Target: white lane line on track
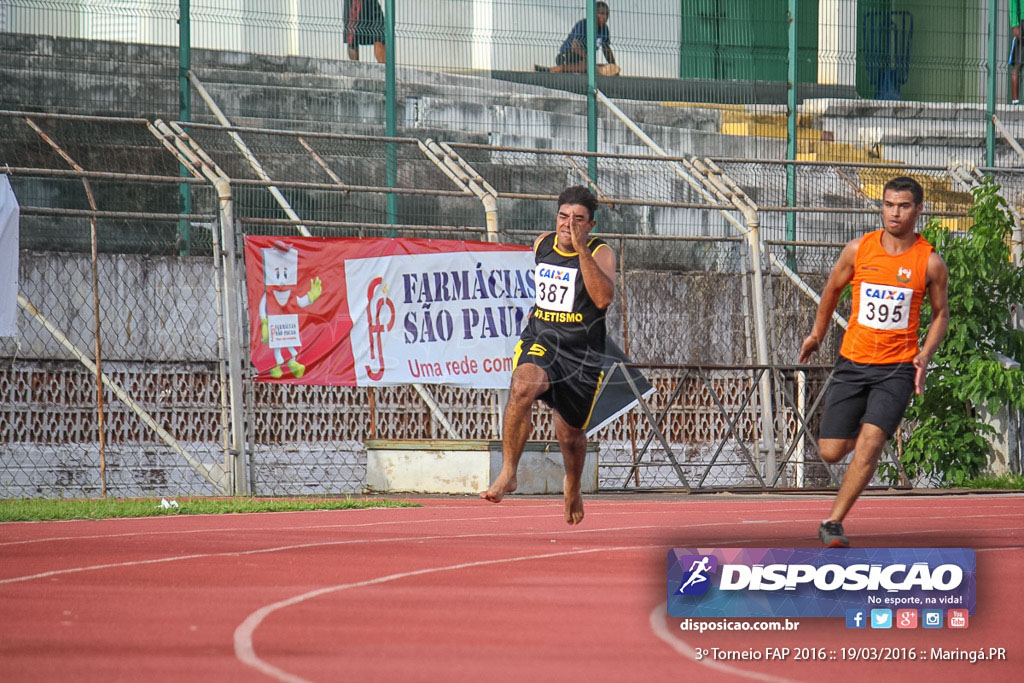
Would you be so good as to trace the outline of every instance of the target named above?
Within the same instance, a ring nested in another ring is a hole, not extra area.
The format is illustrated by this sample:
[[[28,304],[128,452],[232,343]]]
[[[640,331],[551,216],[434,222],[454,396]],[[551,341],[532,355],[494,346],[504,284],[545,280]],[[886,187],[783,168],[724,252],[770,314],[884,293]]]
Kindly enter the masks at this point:
[[[569,536],[603,532],[632,531],[643,529],[662,529],[663,525],[638,525],[633,526],[555,531],[546,530],[525,532],[499,533],[494,532],[452,535],[415,536],[377,539],[352,539],[296,544],[251,550],[193,554],[104,564],[54,570],[23,576],[0,579],[0,585],[15,583],[61,575],[114,568],[138,566],[196,559],[223,557],[235,557],[310,548],[362,544],[487,537],[491,538],[546,535]],[[730,539],[723,541],[724,546],[712,539],[701,542],[700,547],[723,547],[742,546],[763,539]],[[702,523],[687,525],[681,529],[719,526],[732,526],[732,523]],[[949,529],[928,529],[909,532],[891,532],[883,535],[901,533],[946,533]],[[986,531],[1020,531],[1019,526]],[[991,551],[1015,549],[1015,547],[982,549]]]
[[[408,520],[384,520],[351,524],[328,524],[273,527],[270,531],[308,530],[323,529],[352,529],[370,527],[437,523],[444,524],[455,522],[486,521],[506,522],[510,520],[539,519],[551,519],[551,514],[535,514],[523,515],[499,514],[476,517],[418,519]],[[246,531],[261,532],[269,531],[264,527],[216,527],[218,528],[179,530],[158,530],[74,536],[49,537],[14,541],[0,542],[0,547],[45,542],[116,538],[140,536],[191,534]],[[592,512],[587,508],[589,518],[618,515],[656,514],[661,515],[670,514],[677,515],[679,511],[667,510],[634,512]],[[802,509],[772,509],[773,513],[798,512],[807,512]],[[799,520],[783,520],[763,523],[786,523]],[[713,524],[717,525],[728,525],[733,523],[724,521]],[[281,513],[250,513],[255,514],[269,515]],[[555,503],[543,506],[547,508],[555,507]],[[867,519],[889,519],[888,517],[866,518]],[[429,508],[433,510],[458,508]],[[734,523],[746,523],[745,519]],[[561,509],[561,500],[556,506]],[[139,521],[137,519],[118,521]]]
[[[665,525],[633,525],[620,527],[608,527],[589,529],[575,529],[558,531],[548,530],[502,533],[493,532],[450,535],[414,536],[372,539],[349,539],[334,541],[321,541],[272,547],[260,549],[214,553],[203,553],[94,565],[54,570],[23,576],[0,579],[0,585],[81,572],[121,567],[126,567],[194,559],[251,555],[307,548],[361,544],[486,537],[512,537],[546,535],[567,536],[591,534],[603,532],[632,531],[644,529],[664,529]],[[670,527],[673,531],[721,526],[734,526],[733,522],[709,522]],[[729,541],[737,544],[751,541]],[[703,547],[714,547],[703,543]]]
[[[529,519],[547,519],[551,516],[547,514],[513,515],[500,514],[496,515],[448,519],[384,520],[351,524],[329,524],[274,527],[271,531],[297,531],[323,529],[339,529],[402,525],[479,521],[502,521]],[[0,541],[0,547],[48,542],[118,538],[158,535],[177,535],[247,531],[260,532],[268,529],[259,527],[219,527],[206,529],[168,530],[157,530],[87,535],[50,537],[12,541]],[[590,510],[601,503],[596,503],[587,508],[589,518],[618,515],[657,514],[680,514],[677,510],[632,511],[612,512]],[[779,520],[744,520],[716,523],[721,525],[740,524],[782,524],[797,523],[808,520],[783,519]],[[970,515],[957,515],[958,518],[974,518],[1003,517],[996,510],[1003,506],[993,506],[986,514]],[[807,513],[804,508],[781,508],[771,507],[771,514],[776,515],[788,512]],[[890,520],[892,516],[878,517],[857,516],[857,522]],[[277,513],[243,513],[253,515],[300,514],[299,510]],[[551,508],[557,504],[552,503],[541,506],[530,506],[517,505],[516,509],[540,507]],[[429,510],[466,509],[461,506],[436,507]],[[109,520],[113,522],[137,522],[146,517],[120,520]],[[424,508],[391,508],[388,510],[421,510]],[[914,508],[901,508],[900,513],[904,514]],[[72,520],[94,522],[97,520]],[[922,508],[930,511],[935,508]],[[373,508],[378,511],[384,508]],[[817,518],[810,521],[821,521]],[[363,512],[354,510],[349,512]]]
[[[746,670],[707,658],[698,659],[695,650],[684,641],[670,631],[666,624],[667,604],[662,602],[654,608],[650,615],[649,623],[655,635],[670,646],[678,653],[696,663],[714,671],[751,679],[773,683],[792,683],[796,680],[753,671]],[[767,631],[763,633],[771,633]]]
[[[161,530],[80,536],[51,537],[16,541],[0,542],[0,547],[10,545],[19,545],[42,542],[87,539],[101,539],[138,536],[192,534],[224,532],[238,532],[249,531],[257,533],[264,532],[319,530],[326,529],[355,529],[372,527],[423,524],[447,524],[463,522],[488,521],[506,522],[512,520],[541,519],[551,520],[552,514],[532,514],[530,515],[495,515],[479,517],[418,519],[412,520],[387,520],[349,524],[329,524],[280,527],[224,527],[205,529],[181,530]],[[639,513],[616,512],[604,514],[613,515],[639,514]],[[581,533],[586,533],[587,529],[576,529]],[[591,513],[591,518],[600,515]],[[728,524],[727,521],[714,524]],[[561,501],[557,506],[561,509]],[[566,533],[553,531],[550,533]],[[667,514],[666,511],[657,514]]]
[[[234,631],[234,647],[236,656],[242,663],[278,680],[290,683],[306,683],[307,680],[276,667],[260,659],[255,653],[252,641],[253,634],[263,620],[272,613],[280,609],[293,606],[307,600],[343,590],[380,584],[420,575],[506,563],[544,559],[601,552],[611,552],[627,550],[641,550],[662,547],[658,545],[622,546],[567,551],[470,562],[392,574],[362,581],[321,588],[261,607],[249,615]]]
[[[794,521],[789,519],[777,520],[758,520],[742,520],[738,523],[747,524],[788,524]],[[865,521],[892,521],[892,516],[877,517],[855,516],[855,522],[858,524]],[[1006,515],[985,513],[983,514],[961,515],[957,515],[956,519],[1001,517]],[[1024,529],[1024,524],[1020,527]]]
[[[493,532],[449,535],[414,536],[371,539],[350,539],[335,541],[323,541],[250,550],[231,551],[216,553],[204,553],[174,556],[144,560],[137,560],[54,570],[23,576],[0,579],[0,585],[15,583],[61,575],[113,568],[137,566],[195,559],[223,557],[236,557],[292,550],[347,545],[435,540],[447,540],[486,537],[491,538],[501,537],[582,535],[603,532],[634,531],[644,529],[660,529],[665,527],[659,525],[637,525],[632,526],[556,531],[544,530],[527,532],[497,533]],[[728,523],[703,523],[687,525],[683,528],[693,528],[732,525]],[[753,542],[753,538],[729,542],[742,543]],[[712,545],[703,544],[702,547],[717,547]],[[657,547],[668,547],[660,543]]]
[[[852,535],[856,537],[878,537],[901,536],[912,535],[920,533],[943,533],[949,536],[954,535],[952,531],[948,528],[942,529],[933,529],[877,532],[857,533]],[[1024,531],[1024,527],[1020,526],[1011,527],[976,529],[963,529],[961,533],[968,533],[976,536],[982,533],[1011,531],[1012,532],[1019,532]]]
[[[271,613],[323,595],[349,589],[380,584],[420,575],[505,563],[602,552],[610,552],[626,550],[644,550],[663,547],[659,545],[624,546],[588,549],[456,564],[393,574],[357,582],[321,588],[264,606],[251,613],[234,631],[234,650],[239,661],[275,679],[289,683],[309,683],[308,680],[279,668],[261,659],[256,655],[253,644],[253,633]],[[745,678],[773,683],[795,683],[795,680],[746,670],[708,659],[697,660],[695,651],[682,639],[670,632],[666,624],[666,603],[660,603],[651,613],[649,623],[655,635],[683,656],[712,670]],[[1005,550],[1019,548],[985,549],[988,550]]]
[[[222,557],[235,557],[302,549],[361,544],[463,539],[484,537],[488,538],[530,536],[573,535],[589,534],[601,532],[626,531],[663,528],[656,525],[633,526],[555,531],[544,530],[540,531],[505,533],[488,532],[484,533],[437,535],[371,539],[350,539],[335,541],[323,541],[249,550],[193,554],[143,560],[137,560],[54,570],[23,576],[0,579],[0,585],[21,582],[60,575],[113,568],[137,566],[194,559]],[[651,547],[666,547],[660,545]]]

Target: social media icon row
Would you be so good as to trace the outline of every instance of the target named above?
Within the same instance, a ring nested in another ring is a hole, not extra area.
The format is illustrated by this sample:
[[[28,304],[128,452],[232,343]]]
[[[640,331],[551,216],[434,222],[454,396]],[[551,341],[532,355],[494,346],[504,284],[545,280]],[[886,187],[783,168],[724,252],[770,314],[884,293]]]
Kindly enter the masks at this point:
[[[922,609],[920,615],[920,624],[918,610],[914,609],[899,609],[895,611],[888,609],[847,609],[846,614],[846,627],[851,628],[863,628],[890,629],[894,627],[900,629],[915,629],[919,627],[933,629],[946,627],[952,629],[968,628],[968,611],[964,609],[953,609],[947,610],[945,623],[942,609]]]

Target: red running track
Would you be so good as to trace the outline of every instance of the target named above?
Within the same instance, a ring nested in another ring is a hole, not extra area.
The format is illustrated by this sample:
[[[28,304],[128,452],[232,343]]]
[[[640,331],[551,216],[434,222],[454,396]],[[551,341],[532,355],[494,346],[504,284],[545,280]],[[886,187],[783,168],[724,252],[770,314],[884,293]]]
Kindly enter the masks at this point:
[[[564,525],[561,497],[510,497],[497,506],[475,499],[427,499],[420,508],[0,524],[0,681],[80,681],[285,680],[418,681],[481,680],[490,683],[735,680],[788,681],[894,681],[939,674],[950,681],[1019,681],[1024,660],[1024,607],[1019,588],[1024,571],[1024,495],[1001,495],[866,497],[859,501],[847,523],[848,536],[861,547],[968,547],[977,550],[978,608],[966,630],[850,630],[841,619],[802,619],[793,632],[687,632],[665,612],[666,553],[672,547],[816,547],[816,530],[831,498],[799,496],[587,497],[585,519],[578,529]],[[971,650],[1005,647],[1007,661],[796,661],[795,648],[886,647]],[[696,661],[695,649],[755,651],[791,647],[784,661]]]

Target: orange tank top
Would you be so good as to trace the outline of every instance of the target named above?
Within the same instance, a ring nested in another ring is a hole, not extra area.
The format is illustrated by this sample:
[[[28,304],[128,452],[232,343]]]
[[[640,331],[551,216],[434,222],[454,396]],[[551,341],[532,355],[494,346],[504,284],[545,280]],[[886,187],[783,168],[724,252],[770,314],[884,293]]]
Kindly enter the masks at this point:
[[[839,354],[852,361],[863,364],[886,364],[912,361],[919,350],[918,337],[919,315],[927,284],[927,264],[933,248],[920,234],[909,250],[897,256],[891,255],[881,245],[882,229],[863,236],[855,258],[852,282],[852,309],[849,323]]]

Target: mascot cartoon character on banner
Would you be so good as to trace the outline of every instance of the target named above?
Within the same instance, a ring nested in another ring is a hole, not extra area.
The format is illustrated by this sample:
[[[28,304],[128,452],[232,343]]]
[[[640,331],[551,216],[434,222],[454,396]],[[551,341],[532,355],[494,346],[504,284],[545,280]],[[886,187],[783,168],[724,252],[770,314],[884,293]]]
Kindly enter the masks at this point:
[[[264,279],[264,292],[259,304],[259,315],[261,327],[261,338],[272,350],[276,363],[269,371],[270,378],[279,379],[284,376],[285,350],[289,355],[286,366],[293,377],[297,379],[302,377],[306,369],[298,359],[302,344],[299,320],[299,312],[315,303],[322,293],[322,285],[319,277],[311,278],[308,293],[297,297],[294,292],[297,282],[299,251],[293,247],[277,240],[272,248],[262,248]]]

